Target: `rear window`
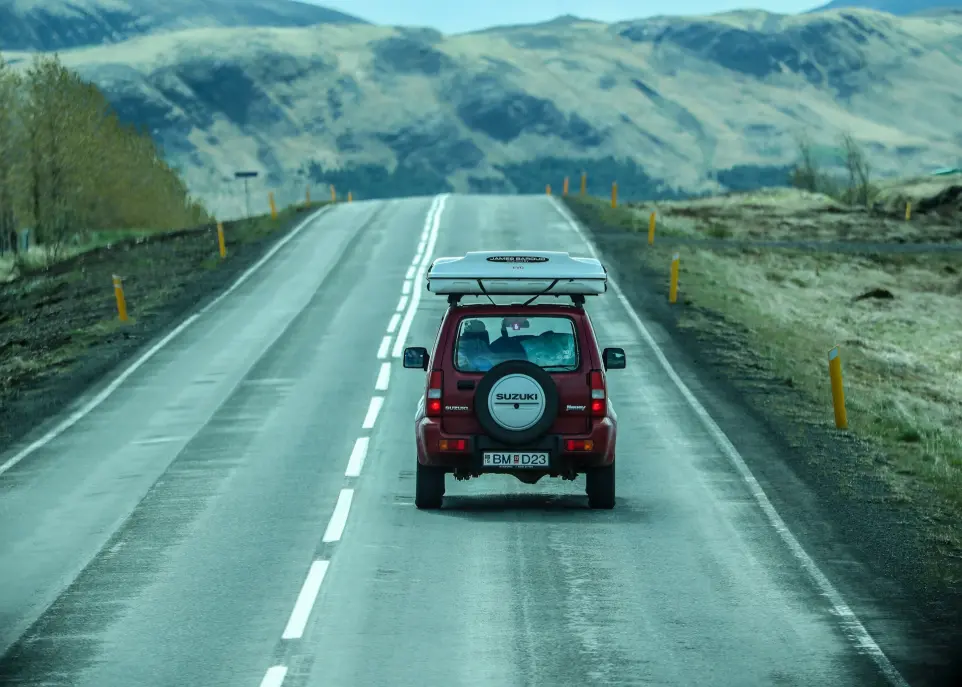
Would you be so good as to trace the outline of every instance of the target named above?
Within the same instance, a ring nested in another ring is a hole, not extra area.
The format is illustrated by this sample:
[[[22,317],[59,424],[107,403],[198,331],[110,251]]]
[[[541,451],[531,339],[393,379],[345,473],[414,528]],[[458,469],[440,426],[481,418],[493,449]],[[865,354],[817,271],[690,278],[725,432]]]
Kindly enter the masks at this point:
[[[568,372],[578,370],[580,365],[574,322],[570,317],[536,315],[532,316],[486,317],[467,317],[461,321],[454,350],[455,368],[463,372],[484,372],[503,361],[520,360],[531,362],[550,372]]]

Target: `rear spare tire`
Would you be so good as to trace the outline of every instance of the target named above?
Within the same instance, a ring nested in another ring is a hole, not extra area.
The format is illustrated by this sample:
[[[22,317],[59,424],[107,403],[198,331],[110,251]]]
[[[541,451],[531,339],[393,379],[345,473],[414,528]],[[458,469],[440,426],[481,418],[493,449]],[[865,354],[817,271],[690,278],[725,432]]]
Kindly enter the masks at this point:
[[[550,429],[558,413],[559,401],[558,390],[551,376],[537,365],[526,361],[506,361],[491,368],[480,381],[475,392],[474,407],[478,422],[489,437],[506,444],[519,446],[533,442],[540,438]]]

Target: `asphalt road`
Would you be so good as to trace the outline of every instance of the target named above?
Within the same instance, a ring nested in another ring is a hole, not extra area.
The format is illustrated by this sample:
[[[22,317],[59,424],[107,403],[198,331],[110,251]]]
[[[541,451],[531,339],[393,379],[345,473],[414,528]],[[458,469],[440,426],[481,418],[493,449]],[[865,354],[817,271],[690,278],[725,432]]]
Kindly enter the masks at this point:
[[[5,685],[352,687],[567,685],[900,685],[841,603],[776,530],[753,489],[656,359],[627,310],[612,292],[588,304],[602,344],[625,347],[629,369],[610,374],[610,394],[619,412],[618,505],[613,511],[588,511],[581,480],[527,486],[509,477],[450,482],[444,510],[432,513],[415,510],[412,421],[425,375],[400,368],[400,335],[411,345],[432,346],[445,303],[413,278],[420,259],[478,249],[542,248],[588,253],[583,238],[547,197],[452,196],[340,205],[308,225],[252,278],[173,339],[90,414],[0,475],[0,682]]]

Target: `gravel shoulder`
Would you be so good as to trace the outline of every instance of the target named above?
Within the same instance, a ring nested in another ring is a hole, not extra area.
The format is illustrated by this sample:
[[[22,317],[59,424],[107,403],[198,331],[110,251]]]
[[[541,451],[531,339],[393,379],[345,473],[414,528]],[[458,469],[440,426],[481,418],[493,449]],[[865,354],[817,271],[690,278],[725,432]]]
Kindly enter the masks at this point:
[[[629,298],[643,314],[670,334],[677,356],[697,369],[699,383],[707,392],[707,406],[736,445],[749,435],[725,406],[739,407],[783,448],[776,461],[750,460],[751,468],[806,548],[821,562],[847,599],[873,598],[894,618],[904,619],[933,672],[925,684],[953,684],[962,672],[962,427],[962,361],[957,336],[962,327],[962,255],[951,237],[962,236],[962,226],[954,216],[916,217],[908,228],[903,219],[830,209],[818,212],[807,201],[792,209],[768,209],[749,198],[714,203],[703,201],[617,208],[597,199],[566,198],[566,203],[587,228]],[[833,345],[841,346],[850,431],[835,429],[826,355]],[[792,241],[819,242],[815,251],[738,244],[734,241],[785,241],[789,233]],[[669,267],[673,254],[680,254],[679,302],[668,305]],[[832,243],[890,244],[881,250],[833,249]],[[655,245],[647,245],[648,219],[651,211],[658,212]],[[926,252],[900,246],[945,243]],[[887,241],[897,227],[906,242]],[[688,238],[687,245],[669,239]]]
[[[216,228],[212,226],[175,232],[116,240],[40,270],[33,270],[0,285],[0,452],[44,430],[83,393],[92,388],[195,310],[207,304],[311,212],[325,205],[321,203],[307,207],[292,207],[279,213],[276,220],[267,215],[224,224],[227,258],[220,259]],[[125,324],[119,320],[112,282],[113,274],[122,277],[129,319]]]

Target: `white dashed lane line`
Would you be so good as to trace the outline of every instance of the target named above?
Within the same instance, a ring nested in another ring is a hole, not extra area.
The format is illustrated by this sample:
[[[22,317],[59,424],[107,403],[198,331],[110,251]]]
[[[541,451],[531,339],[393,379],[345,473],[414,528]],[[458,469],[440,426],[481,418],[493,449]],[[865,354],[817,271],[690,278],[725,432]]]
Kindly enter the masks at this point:
[[[288,670],[286,666],[277,665],[269,668],[260,684],[260,687],[280,687],[282,684]]]
[[[329,566],[329,560],[318,560],[313,562],[298,597],[291,615],[283,633],[282,639],[298,639],[302,636]]]
[[[391,363],[385,361],[381,366],[377,379],[375,387],[375,391],[386,391],[388,388],[390,380],[391,368]]]
[[[340,540],[346,526],[351,504],[353,500],[354,489],[346,488],[341,490],[332,515],[323,537],[322,541],[326,543],[338,541]]]
[[[415,279],[416,283],[421,283],[430,264],[437,241],[441,218],[447,199],[447,195],[441,196],[436,211],[430,219],[430,229],[427,238],[427,245],[424,251],[423,258],[419,255],[417,261],[419,265]],[[422,289],[415,289],[412,295],[393,346],[392,355],[396,359],[402,356],[405,342],[411,328],[421,297]]]
[[[391,342],[392,337],[389,335],[383,338],[381,343],[379,347],[377,357],[382,360],[387,358]]]
[[[382,361],[375,385],[375,392],[386,392],[390,384],[391,364],[388,360],[393,335],[400,328],[392,354],[395,358],[400,356],[420,300],[420,292],[415,290],[412,296],[413,281],[417,275],[423,277],[436,244],[441,214],[446,201],[446,196],[439,196],[434,199],[428,212],[415,256],[406,274],[398,304],[388,324],[387,335],[383,337],[378,349],[377,358]],[[297,640],[303,636],[330,564],[330,560],[315,560],[309,570],[282,636],[282,640]],[[322,539],[324,543],[340,542],[346,527],[354,494],[354,488],[342,488]],[[356,439],[344,474],[346,478],[356,478],[360,476],[370,446],[370,437],[364,436]],[[374,395],[371,400],[362,425],[363,430],[373,430],[385,400],[383,395]],[[260,687],[281,687],[288,672],[288,666],[274,665],[267,670]]]
[[[359,437],[356,441],[349,459],[348,465],[345,474],[346,477],[355,478],[359,477],[368,451],[370,439],[367,437]]]
[[[374,426],[381,408],[384,402],[384,398],[380,396],[374,396],[371,400],[368,410],[362,425],[362,429],[372,429]]]

